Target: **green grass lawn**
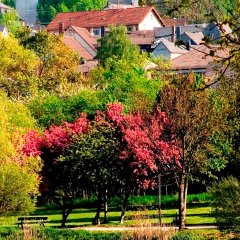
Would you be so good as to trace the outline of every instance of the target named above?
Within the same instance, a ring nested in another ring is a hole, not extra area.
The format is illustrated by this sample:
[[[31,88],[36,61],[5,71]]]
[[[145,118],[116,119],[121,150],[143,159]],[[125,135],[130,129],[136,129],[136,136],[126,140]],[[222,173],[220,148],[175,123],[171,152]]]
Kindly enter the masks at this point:
[[[186,224],[197,225],[201,224],[210,225],[216,223],[210,211],[210,207],[199,204],[192,204],[188,206],[187,213]],[[91,222],[95,214],[95,209],[90,209],[80,208],[74,210],[69,216],[67,222],[67,227],[91,226]],[[140,218],[156,223],[158,222],[158,210],[147,210],[143,211],[127,211],[126,216],[125,226],[130,226],[138,224]],[[45,225],[51,227],[55,227],[60,226],[61,222],[61,212],[55,209],[37,208],[35,212],[30,215],[43,215],[48,216],[49,222]],[[172,224],[173,220],[178,212],[177,208],[166,208],[162,210],[162,219],[163,223],[168,224]],[[115,208],[109,208],[109,226],[115,226],[119,225],[120,211]],[[0,226],[12,226],[16,225],[17,220],[17,216],[10,216],[6,217],[0,217]]]

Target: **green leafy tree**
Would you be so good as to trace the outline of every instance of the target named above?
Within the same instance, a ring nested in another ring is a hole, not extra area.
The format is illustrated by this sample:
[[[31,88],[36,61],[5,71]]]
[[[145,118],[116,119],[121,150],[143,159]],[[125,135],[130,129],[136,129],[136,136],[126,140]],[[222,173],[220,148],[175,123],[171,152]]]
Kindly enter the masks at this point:
[[[139,49],[137,46],[133,45],[131,41],[127,35],[127,28],[124,26],[116,26],[112,25],[114,26],[110,26],[110,30],[109,34],[99,40],[100,47],[98,49],[97,57],[95,58],[99,59],[100,63],[104,65],[107,59],[110,58],[117,60],[125,59],[125,60],[130,62],[136,60],[135,56],[139,56]]]
[[[3,3],[9,6],[14,7],[15,5],[16,0],[1,0],[2,2]]]
[[[81,11],[96,10],[103,9],[107,4],[107,0],[39,0],[38,5],[38,16],[40,20],[43,24],[48,24],[55,16],[58,12],[65,12],[66,10],[71,11]],[[49,11],[50,8],[50,13]]]
[[[95,116],[96,111],[103,109],[104,104],[101,98],[101,92],[99,91],[88,89],[90,90],[80,90],[78,94],[75,95],[62,97],[55,94],[47,94],[49,93],[42,94],[28,102],[28,107],[32,114],[37,121],[40,126],[46,128],[50,127],[52,125],[60,125],[64,121],[72,122],[76,120],[79,116],[80,112],[86,113],[91,119]]]
[[[155,103],[156,98],[158,93],[161,86],[161,82],[159,78],[153,79],[149,79],[145,70],[141,63],[140,64],[142,56],[138,54],[139,58],[139,62],[130,62],[124,59],[120,60],[108,59],[106,63],[104,68],[101,66],[95,69],[92,73],[92,78],[93,82],[97,85],[97,89],[101,90],[100,94],[101,98],[105,103],[112,102],[121,102],[125,107],[126,111],[149,111]]]
[[[116,192],[117,185],[120,186],[120,177],[119,175],[122,170],[122,165],[118,158],[119,158],[118,153],[120,149],[120,143],[118,139],[114,129],[112,129],[107,125],[102,125],[98,123],[95,123],[90,131],[86,135],[82,135],[75,139],[68,149],[64,161],[70,163],[74,161],[75,165],[74,168],[77,168],[80,173],[84,173],[84,178],[83,182],[85,183],[83,187],[87,187],[85,190],[86,192],[96,194],[98,202],[97,210],[96,215],[93,220],[93,224],[100,224],[100,213],[102,208],[102,204],[104,204],[104,223],[108,223],[108,210],[107,206],[108,198],[113,195],[114,191]]]
[[[19,17],[15,11],[13,10],[10,11],[1,15],[0,16],[0,24],[5,25],[7,27],[8,31],[14,35],[15,35],[17,31],[22,25],[22,24]]]
[[[122,26],[111,26],[109,34],[100,40],[100,46],[97,57],[100,59],[100,66],[91,72],[91,78],[93,86],[97,86],[97,89],[102,90],[101,95],[105,102],[121,102],[127,111],[134,111],[138,110],[143,111],[147,111],[151,109],[156,100],[157,94],[161,86],[161,82],[158,76],[152,79],[148,77],[148,71],[146,70],[147,66],[150,62],[145,54],[141,54],[138,47],[134,46],[126,34],[126,27]]]
[[[235,178],[231,177],[223,179],[219,182],[215,182],[209,189],[210,194],[211,192],[213,202],[212,207],[212,211],[215,217],[220,230],[227,231],[229,231],[240,232],[240,218],[239,220],[240,212],[240,185],[239,181]]]
[[[39,182],[38,175],[30,172],[30,170],[28,171],[23,167],[15,163],[11,162],[6,164],[1,164],[0,171],[0,215],[5,215],[18,212],[27,213],[33,211],[35,206],[38,194],[38,188]]]
[[[224,134],[226,119],[227,115],[225,115],[224,106],[219,100],[219,107],[216,106],[216,101],[212,94],[212,89],[206,89],[201,91],[197,88],[199,87],[193,75],[190,76],[177,78],[163,88],[160,94],[160,105],[166,114],[167,119],[169,119],[172,125],[171,129],[180,151],[180,169],[174,173],[179,191],[179,229],[184,229],[185,225],[186,209],[186,203],[189,180],[198,176],[199,171],[206,172],[213,172],[221,169],[225,166],[225,162],[222,162],[223,158],[220,156],[222,149],[216,149],[220,145],[214,143],[214,137],[218,137]]]

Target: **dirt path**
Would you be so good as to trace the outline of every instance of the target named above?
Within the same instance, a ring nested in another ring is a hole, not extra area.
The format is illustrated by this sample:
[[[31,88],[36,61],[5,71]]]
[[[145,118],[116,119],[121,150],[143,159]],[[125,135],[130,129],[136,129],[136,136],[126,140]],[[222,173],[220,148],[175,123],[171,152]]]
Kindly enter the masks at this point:
[[[143,227],[101,227],[91,226],[89,227],[81,227],[73,228],[73,230],[79,230],[96,231],[111,231],[115,232],[120,231],[135,231],[145,228]],[[197,226],[187,226],[186,229],[194,230],[199,229],[217,229],[217,226],[212,225],[210,226],[199,225]],[[163,230],[174,229],[178,229],[178,227],[162,227]],[[152,226],[151,229],[155,229],[160,228],[157,226]]]

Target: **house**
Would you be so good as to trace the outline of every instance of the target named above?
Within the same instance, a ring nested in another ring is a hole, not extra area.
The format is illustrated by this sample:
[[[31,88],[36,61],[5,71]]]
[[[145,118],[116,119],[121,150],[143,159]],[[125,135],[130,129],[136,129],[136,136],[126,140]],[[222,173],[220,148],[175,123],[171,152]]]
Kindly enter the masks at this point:
[[[174,59],[188,52],[189,51],[185,49],[187,48],[181,47],[179,47],[174,44],[176,43],[174,43],[163,38],[164,39],[159,40],[159,42],[157,46],[153,51],[153,55],[156,57],[161,56],[166,59]]]
[[[8,31],[5,25],[0,25],[0,32],[4,37],[5,35],[5,37],[9,35],[8,32]]]
[[[64,40],[65,44],[69,46],[72,50],[79,53],[81,57],[82,57],[88,60],[92,59],[97,55],[97,51],[96,48],[98,45],[97,40],[91,36],[90,32],[86,29],[73,26],[69,26],[69,27],[64,33]]]
[[[154,33],[154,31],[152,30],[145,30],[147,31],[142,31],[130,32],[129,31],[128,36],[134,45],[138,45],[142,51],[151,52],[152,50],[152,48],[151,47],[155,40]]]
[[[0,0],[0,15],[8,12],[12,10],[12,8],[2,3],[1,2]]]
[[[204,31],[202,30],[207,26],[204,24],[194,24],[190,25],[175,25],[164,27],[159,28],[159,27],[154,29],[155,34],[155,38],[158,39],[164,38],[170,41],[175,42],[175,41],[180,39],[181,35],[185,33],[185,32],[196,33]],[[183,21],[179,21],[178,24],[184,24],[184,22]],[[164,23],[166,23],[166,19],[164,17]]]
[[[203,35],[206,36],[210,37],[212,41],[216,41],[220,39],[223,33],[224,34],[231,34],[232,32],[232,31],[229,25],[227,24],[220,25],[220,26],[214,23],[211,23],[207,25],[203,30]]]
[[[61,31],[65,31],[70,25],[82,28],[86,28],[90,32],[92,36],[97,37],[103,37],[109,30],[109,25],[125,25],[129,32],[141,31],[148,30],[153,30],[158,27],[164,27],[165,23],[154,7],[131,7],[133,8],[111,9],[102,10],[94,11],[78,12],[64,13],[59,13],[51,22],[47,27],[48,32],[58,33]]]
[[[105,9],[113,9],[124,8],[139,7],[138,0],[109,0],[107,6],[106,5]]]
[[[223,57],[224,58],[228,57],[228,51],[226,50],[220,50],[218,46],[212,46],[211,49],[209,48],[204,45],[198,45],[200,46],[196,46],[192,47],[192,50],[172,60],[172,70],[179,73],[183,73],[183,74],[192,72],[207,75],[209,76],[209,72],[212,72],[212,75],[215,71],[215,66],[217,66],[216,68],[219,72],[223,68],[219,65],[219,61],[221,61]],[[210,52],[211,50],[215,50],[216,52],[216,56],[218,57],[210,56]],[[213,67],[209,68],[210,64]]]
[[[195,45],[199,45],[204,42],[203,41],[204,36],[202,32],[184,32],[184,33],[180,35],[179,40],[180,40],[187,46]]]

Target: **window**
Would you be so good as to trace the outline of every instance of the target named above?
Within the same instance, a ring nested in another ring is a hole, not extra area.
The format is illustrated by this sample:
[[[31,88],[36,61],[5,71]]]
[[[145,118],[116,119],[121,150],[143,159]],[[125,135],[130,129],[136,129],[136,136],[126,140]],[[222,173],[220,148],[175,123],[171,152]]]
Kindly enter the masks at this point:
[[[127,26],[127,31],[130,32],[134,31],[134,26]]]
[[[101,34],[101,29],[99,28],[93,28],[92,32],[94,36],[100,36]]]
[[[73,36],[74,34],[74,33],[73,29],[69,29],[68,34],[69,32],[69,36]]]

